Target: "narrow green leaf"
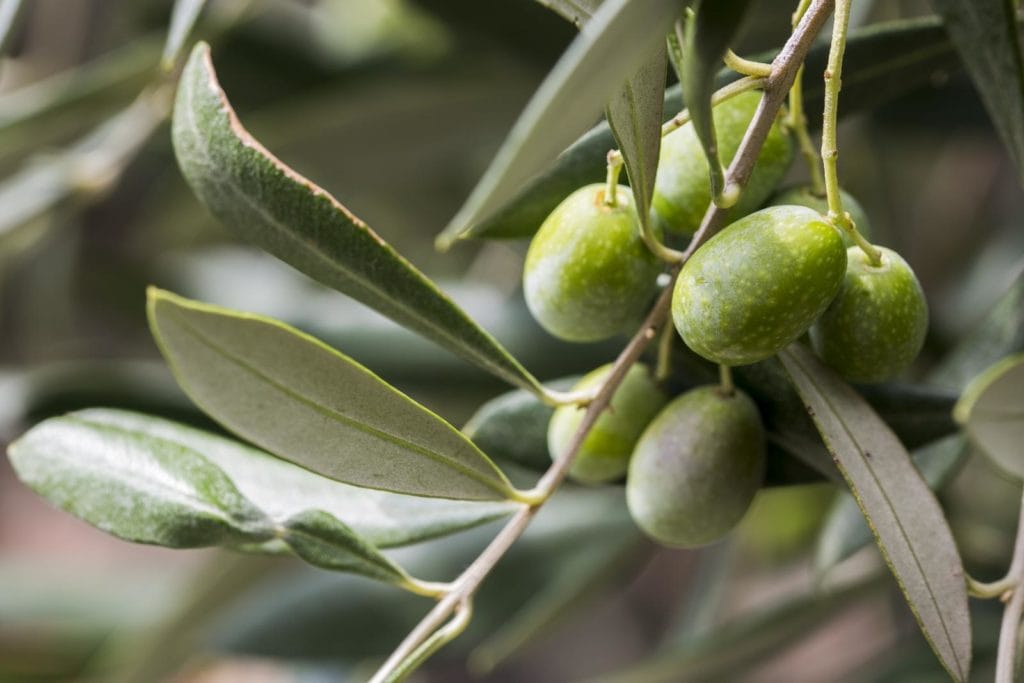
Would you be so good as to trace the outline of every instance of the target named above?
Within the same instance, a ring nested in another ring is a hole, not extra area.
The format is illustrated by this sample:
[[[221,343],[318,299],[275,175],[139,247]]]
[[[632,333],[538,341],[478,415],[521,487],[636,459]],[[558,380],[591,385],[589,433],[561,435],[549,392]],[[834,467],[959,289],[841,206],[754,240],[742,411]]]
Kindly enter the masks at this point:
[[[929,376],[929,382],[958,394],[962,393],[971,379],[1004,356],[1024,351],[1024,273],[1022,273],[986,314],[942,361]],[[819,573],[823,573],[871,542],[871,535],[855,502],[850,496],[842,496],[834,505],[819,538],[816,568]],[[922,449],[914,454],[915,464],[933,489],[938,489],[950,478],[969,451],[966,440],[960,434]],[[917,445],[908,440],[907,435],[897,432],[904,443],[911,447]],[[951,406],[943,410],[948,416]],[[886,417],[886,422],[899,425]]]
[[[36,426],[8,448],[9,458],[20,479],[55,505],[113,535],[130,541],[182,548],[212,545],[231,545],[268,540],[272,535],[272,522],[247,500],[223,471],[191,448],[90,417],[89,411],[51,419]]]
[[[151,328],[180,385],[200,408],[231,431],[278,456],[336,480],[367,487],[425,496],[480,500],[511,498],[516,495],[504,476],[482,452],[448,423],[401,393],[356,362],[315,339],[274,320],[200,304],[151,287],[148,308]]]
[[[657,41],[661,40],[680,10],[681,0],[648,0],[641,2],[626,0],[606,0],[583,29],[536,92],[505,141],[491,165],[462,208],[437,239],[442,248],[449,246],[454,240],[474,235],[481,221],[488,218],[513,198],[523,183],[542,170],[596,118],[618,86],[639,67]]]
[[[667,56],[666,47],[663,41],[654,46],[652,53],[609,102],[606,111],[606,117],[622,155],[628,178],[634,197],[637,213],[645,228],[648,222],[660,152],[662,112],[667,71]]]
[[[956,681],[966,681],[970,670],[971,650],[970,618],[963,567],[949,527],[936,498],[912,463],[903,445],[860,396],[804,347],[795,343],[778,355],[870,524],[886,561],[896,578],[922,630],[942,664]]]
[[[1001,138],[1016,166],[1020,177],[1024,180],[1024,69],[1015,0],[933,0],[932,4],[942,17],[946,28]]]
[[[206,0],[176,0],[173,7],[165,45],[162,56],[162,67],[166,70],[171,70],[177,61],[188,37],[192,31],[206,3]]]
[[[245,238],[309,276],[356,299],[517,386],[539,393],[544,389],[492,336],[482,329],[428,279],[329,194],[279,161],[243,128],[220,87],[210,59],[209,46],[200,42],[193,50],[180,81],[174,113],[172,135],[179,166],[196,194],[215,216]]]
[[[711,100],[716,84],[716,75],[721,69],[721,62],[727,50],[735,39],[751,0],[696,0],[693,6],[693,14],[687,19],[682,61],[683,72],[681,82],[682,98],[686,103],[694,129],[708,162],[712,198],[718,197],[724,189],[724,170],[717,146]]]
[[[219,545],[256,553],[292,552],[315,565],[399,584],[408,580],[404,572],[382,555],[370,541],[339,519],[338,511],[357,520],[373,535],[392,542],[395,535],[379,529],[400,522],[402,503],[398,502],[398,519],[387,519],[379,506],[402,496],[362,490],[324,478],[239,443],[161,419],[119,410],[91,409],[43,421],[10,447],[10,458],[19,477],[41,495],[72,514],[113,535],[132,541],[176,547]],[[427,520],[408,516],[403,543],[435,535]],[[429,505],[419,512],[428,517]]]
[[[955,69],[959,65],[956,53],[939,21],[933,17],[877,24],[851,32],[846,52],[843,85],[844,106],[839,110],[842,116],[869,109],[932,82],[935,74]],[[465,236],[492,239],[518,239],[530,237],[559,202],[576,188],[604,179],[606,153],[616,145],[608,124],[601,123],[583,135],[557,157],[552,165],[520,188],[512,198],[489,218],[484,218]],[[822,110],[823,86],[821,80],[808,78],[805,84],[806,110],[811,113]],[[811,48],[807,61],[807,73],[821,73],[825,67],[829,45],[825,42]],[[664,111],[671,114],[684,108],[679,86],[675,86],[666,92]],[[719,74],[716,88],[738,78],[734,72],[724,71]],[[775,53],[771,52],[753,57],[762,61],[771,60]]]
[[[542,5],[554,11],[571,23],[580,29],[590,20],[601,4],[602,0],[536,0]]]
[[[1024,439],[1024,354],[1016,354],[1005,358],[983,372],[971,382],[954,409],[954,415],[959,423],[964,426],[971,441],[1002,470],[1019,479],[1024,479],[1024,451],[1021,446]]]
[[[86,416],[92,422],[109,424],[156,440],[175,443],[202,455],[226,474],[241,493],[278,526],[285,525],[287,520],[305,518],[313,511],[319,511],[333,518],[369,543],[381,548],[399,547],[458,532],[511,514],[520,507],[517,503],[461,501],[408,496],[351,485],[331,480],[239,442],[171,421],[121,410],[92,409],[75,414]]]

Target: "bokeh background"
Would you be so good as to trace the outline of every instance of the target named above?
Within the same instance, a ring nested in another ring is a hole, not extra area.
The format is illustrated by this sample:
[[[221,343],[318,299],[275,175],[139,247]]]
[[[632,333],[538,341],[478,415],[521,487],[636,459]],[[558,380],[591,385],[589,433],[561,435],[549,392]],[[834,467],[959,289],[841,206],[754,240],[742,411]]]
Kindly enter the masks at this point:
[[[29,0],[0,58],[0,440],[6,443],[45,416],[87,406],[116,406],[151,412],[214,428],[175,387],[144,324],[145,286],[153,283],[190,297],[280,318],[336,345],[457,425],[504,387],[478,370],[236,240],[196,202],[177,171],[166,122],[131,103],[155,77],[171,6],[163,0]],[[196,33],[210,40],[221,81],[247,128],[274,153],[325,188],[435,279],[542,378],[582,373],[613,357],[621,342],[571,347],[547,336],[528,317],[519,287],[524,242],[467,244],[439,256],[431,241],[466,197],[536,86],[576,33],[573,27],[533,0],[211,0]],[[699,552],[657,551],[633,531],[614,491],[566,508],[553,505],[485,586],[471,630],[419,674],[419,680],[565,681],[621,669],[661,648],[689,647],[693,681],[910,681],[945,680],[888,575],[831,598],[814,598],[814,538],[836,489],[824,484],[772,490],[762,494],[740,530],[724,543]],[[429,607],[426,602],[362,579],[336,576],[283,559],[255,559],[208,550],[176,551],[128,545],[53,509],[18,482],[0,458],[0,681],[107,681],[128,670],[140,681],[360,681]],[[928,86],[843,122],[840,139],[842,181],[871,215],[876,240],[902,252],[921,278],[931,307],[932,329],[914,375],[923,377],[1022,272],[1024,193],[975,93],[961,72],[936,72]],[[970,458],[941,492],[968,567],[978,577],[994,579],[1008,563],[1019,491],[981,458]],[[495,531],[488,527],[396,553],[427,576],[451,579]],[[791,2],[761,0],[741,48],[748,53],[778,47],[788,33]],[[534,638],[497,630],[532,595],[558,607]],[[977,680],[990,680],[999,606],[983,605],[976,610]],[[929,13],[926,2],[856,2],[855,25]],[[872,547],[849,560],[854,572],[880,563]]]

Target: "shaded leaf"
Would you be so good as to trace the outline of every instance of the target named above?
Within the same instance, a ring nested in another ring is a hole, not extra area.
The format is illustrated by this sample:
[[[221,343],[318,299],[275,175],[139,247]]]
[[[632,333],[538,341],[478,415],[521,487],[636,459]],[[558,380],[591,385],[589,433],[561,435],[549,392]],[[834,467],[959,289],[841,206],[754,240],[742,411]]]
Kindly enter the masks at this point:
[[[601,5],[602,0],[536,0],[542,5],[554,11],[574,25],[579,29],[589,20]]]
[[[478,326],[435,285],[325,191],[280,162],[243,129],[217,81],[206,43],[195,46],[179,84],[173,122],[173,143],[180,168],[196,194],[216,217],[245,238],[311,277],[358,300],[515,385],[540,392],[540,384],[488,333]]]
[[[281,539],[295,555],[312,565],[327,569],[358,574],[386,582],[402,583],[408,580],[404,573],[382,555],[371,545],[334,517],[320,510],[312,510],[300,514],[285,521],[280,532]]]
[[[172,69],[184,47],[187,39],[195,25],[206,3],[206,0],[176,0],[173,7],[165,45],[162,56],[162,67],[166,70]]]
[[[528,180],[543,169],[597,117],[618,85],[636,71],[657,41],[661,40],[682,7],[679,0],[648,0],[644,2],[625,0],[606,0],[587,23],[531,99],[491,164],[464,205],[437,239],[443,249],[455,240],[476,234],[479,224],[504,206]]]
[[[844,106],[840,108],[840,117],[875,107],[898,96],[933,82],[935,75],[959,67],[956,53],[939,21],[933,17],[876,24],[850,33],[845,58],[843,85]],[[529,237],[537,230],[545,217],[571,192],[579,187],[603,180],[606,153],[616,145],[607,123],[601,123],[586,133],[559,155],[552,165],[520,188],[512,198],[489,218],[484,218],[469,236],[493,239],[515,239]],[[805,84],[805,106],[808,113],[821,112],[824,85],[820,78],[807,78]],[[826,65],[829,46],[827,41],[812,47],[807,59],[807,74],[822,73]],[[664,110],[670,114],[681,110],[684,106],[679,87],[675,86],[666,92]],[[723,71],[718,76],[716,87],[720,87],[737,78],[735,72]],[[772,52],[752,57],[760,61],[770,61],[776,53]]]
[[[932,0],[932,4],[943,19],[944,24],[1001,138],[1016,166],[1020,177],[1024,180],[1024,62],[1017,20],[1017,3],[1013,0]]]
[[[807,407],[872,528],[886,561],[896,577],[926,637],[946,669],[956,681],[967,681],[971,657],[971,633],[964,570],[949,527],[936,498],[912,463],[902,444],[862,398],[804,347],[794,343],[778,355]]]
[[[667,70],[667,54],[664,42],[659,42],[651,55],[610,100],[606,109],[606,117],[622,155],[638,215],[645,229],[650,217],[650,206],[653,195],[660,151],[662,111]]]
[[[602,683],[678,683],[702,681],[737,680],[743,673],[832,618],[846,608],[859,603],[880,585],[877,577],[870,577],[823,594],[800,595],[782,601],[778,604],[760,609],[749,615],[740,616],[692,641],[665,650],[644,661],[618,672],[596,679]]]
[[[515,497],[515,493],[503,475],[477,447],[445,421],[378,378],[363,366],[311,337],[271,319],[239,313],[187,300],[151,287],[148,308],[151,328],[180,385],[200,408],[231,431],[274,454],[333,479],[362,486],[418,495],[483,500]]]
[[[982,373],[970,383],[954,410],[954,415],[959,423],[964,426],[972,443],[1005,472],[1019,479],[1024,479],[1024,452],[1021,445],[1024,441],[1024,360],[1024,354],[1015,354],[1000,361]]]
[[[686,102],[693,127],[708,162],[711,193],[712,198],[718,197],[724,189],[724,169],[718,150],[712,110],[712,95],[715,89],[716,75],[721,69],[721,63],[726,51],[734,41],[751,0],[697,0],[692,7],[694,12],[687,20],[683,48],[681,86],[682,100]]]

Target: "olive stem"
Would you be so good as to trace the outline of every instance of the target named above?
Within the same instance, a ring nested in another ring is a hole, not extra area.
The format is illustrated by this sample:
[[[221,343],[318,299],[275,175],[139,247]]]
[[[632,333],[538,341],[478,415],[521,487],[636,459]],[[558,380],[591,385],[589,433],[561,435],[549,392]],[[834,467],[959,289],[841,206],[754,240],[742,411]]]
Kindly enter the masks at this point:
[[[1018,586],[1019,581],[1011,576],[1007,576],[993,582],[981,582],[968,575],[966,578],[969,596],[981,599],[1000,599],[1009,592],[1014,590]]]
[[[655,371],[655,380],[660,383],[664,382],[670,377],[672,370],[672,348],[676,333],[674,326],[670,325],[665,325],[662,329],[657,351],[657,359]]]
[[[618,203],[617,198],[618,179],[623,166],[623,159],[621,154],[614,158],[610,152],[607,157],[607,163],[606,184],[604,202],[605,206],[612,207],[616,207]]]
[[[828,219],[837,227],[847,232],[867,256],[870,263],[875,266],[881,265],[881,252],[862,237],[849,214],[843,208],[838,176],[837,118],[839,93],[841,89],[843,57],[845,50],[851,4],[851,0],[835,0],[835,15],[828,62],[824,75],[825,86],[821,153],[828,209]]]
[[[1014,683],[1015,676],[1018,634],[1024,612],[1024,590],[1021,586],[1024,581],[1024,498],[1022,500],[1013,555],[1006,579],[1012,580],[1016,583],[1009,593],[1004,593],[1003,598],[1007,603],[1002,619],[996,661],[995,683]]]
[[[725,54],[723,60],[726,66],[739,73],[746,76],[757,77],[767,77],[771,72],[771,65],[764,63],[746,59],[736,54],[733,50],[729,49]]]
[[[462,633],[471,621],[472,615],[472,603],[469,599],[457,605],[450,621],[436,631],[418,647],[414,653],[398,668],[387,677],[382,680],[388,683],[399,683],[407,679],[421,663],[446,644],[452,641]]]
[[[371,680],[376,683],[386,681],[400,668],[409,673],[425,660],[425,656],[415,660],[412,666],[406,666],[456,609],[469,601],[493,568],[525,530],[534,516],[565,478],[584,441],[625,376],[667,320],[675,282],[682,264],[723,225],[726,211],[711,203],[700,226],[683,255],[683,261],[670,268],[670,278],[639,330],[620,353],[587,409],[568,446],[549,467],[534,490],[539,494],[538,503],[524,506],[514,514],[483,551],[452,584],[451,588],[395,649]],[[727,172],[728,180],[742,184],[749,177],[761,148],[811,44],[832,10],[835,0],[815,0],[772,64],[772,75],[765,80],[765,93]]]
[[[811,191],[816,196],[823,197],[827,195],[819,156],[813,144],[808,130],[803,97],[803,75],[806,68],[802,65],[798,71],[789,95],[789,115],[787,119],[788,126],[793,130],[810,176]],[[792,16],[792,23],[794,27],[798,24],[809,6],[809,0],[800,0],[797,8]]]
[[[721,394],[724,396],[732,396],[735,392],[735,386],[730,365],[720,364],[719,367],[720,376]]]

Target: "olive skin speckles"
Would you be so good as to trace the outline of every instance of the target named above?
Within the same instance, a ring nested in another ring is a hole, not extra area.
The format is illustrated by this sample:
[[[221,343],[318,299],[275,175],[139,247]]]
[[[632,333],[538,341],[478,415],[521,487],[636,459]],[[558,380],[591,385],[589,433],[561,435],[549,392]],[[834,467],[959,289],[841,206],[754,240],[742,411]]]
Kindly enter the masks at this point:
[[[847,380],[860,383],[871,383],[889,380],[906,368],[916,357],[923,345],[928,325],[928,310],[922,289],[913,271],[902,257],[890,249],[878,246],[882,259],[881,266],[874,267],[859,248],[848,249],[848,268],[838,295],[811,330],[812,343],[819,356]]]
[[[670,547],[696,547],[717,541],[734,528],[746,512],[763,481],[765,461],[765,436],[760,416],[753,401],[739,390],[724,396],[716,385],[692,389],[669,403],[645,430],[638,443],[630,464],[626,490],[628,507],[635,522],[652,539]]]
[[[617,205],[611,208],[604,203],[605,187],[602,183],[583,187],[568,196],[548,217],[532,240],[525,262],[523,280],[526,302],[534,318],[551,334],[567,341],[586,342],[603,340],[623,331],[639,319],[657,290],[657,278],[664,267],[641,240],[639,223],[630,190],[622,185],[617,190]]]
[[[824,216],[828,215],[828,203],[826,197],[815,194],[810,186],[800,185],[783,189],[771,198],[769,205],[790,205],[805,206],[818,212]],[[840,194],[843,208],[850,216],[860,234],[867,240],[871,241],[873,232],[871,225],[866,213],[861,205],[852,195],[841,189]],[[844,231],[840,231],[846,247],[855,246],[854,240]]]
[[[711,200],[708,162],[692,125],[688,123],[663,138],[652,204],[652,217],[665,233],[689,236],[695,232]],[[780,119],[776,119],[758,156],[755,168],[738,202],[727,212],[727,221],[733,221],[753,211],[767,200],[784,176],[794,156],[794,146],[791,136],[783,127]],[[723,164],[728,165],[734,156],[760,101],[760,93],[751,91],[736,96],[717,105],[713,113],[718,144]]]
[[[846,273],[847,253],[839,233],[814,210],[796,206],[777,206],[756,212],[728,226],[698,250],[682,269],[673,293],[672,308],[673,321],[685,343],[698,354],[714,362],[727,365],[750,364],[772,356],[804,333],[835,297]]]
[[[646,366],[637,363],[629,369],[612,398],[609,409],[602,413],[583,443],[569,471],[569,477],[580,483],[595,484],[617,480],[625,475],[634,446],[645,428],[667,401],[668,397],[658,387]],[[585,409],[570,405],[557,408],[551,420],[548,431],[548,449],[553,460],[568,447],[585,413]],[[606,379],[613,366],[605,365],[589,373],[574,387],[574,391],[597,389]]]

